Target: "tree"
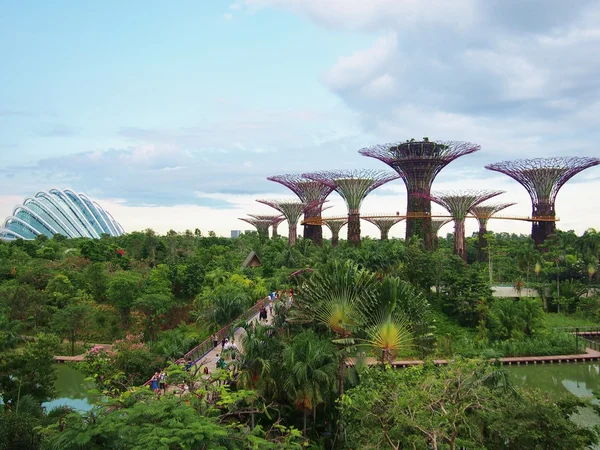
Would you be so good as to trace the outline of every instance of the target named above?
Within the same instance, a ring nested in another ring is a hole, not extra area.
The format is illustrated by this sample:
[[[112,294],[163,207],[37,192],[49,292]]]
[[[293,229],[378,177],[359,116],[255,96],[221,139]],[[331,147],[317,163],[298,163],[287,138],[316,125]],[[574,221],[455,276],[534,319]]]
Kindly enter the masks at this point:
[[[53,329],[70,341],[71,345],[71,355],[75,355],[75,344],[82,332],[88,328],[89,321],[93,308],[90,302],[83,298],[78,301],[70,303],[62,309],[57,311],[52,318]]]
[[[5,352],[0,360],[0,393],[5,403],[15,403],[21,396],[30,395],[40,402],[46,401],[53,398],[56,377],[54,355],[60,342],[54,335],[38,334],[35,340],[26,343],[22,351],[12,350]]]
[[[291,342],[283,351],[283,366],[285,375],[284,386],[286,392],[297,408],[303,411],[303,434],[306,436],[308,412],[312,410],[314,424],[316,425],[317,406],[326,402],[333,391],[337,367],[335,347],[328,341],[321,339],[312,331],[306,331],[295,336]]]
[[[146,317],[145,333],[145,338],[151,341],[155,339],[159,330],[161,322],[164,318],[164,315],[169,312],[174,305],[173,297],[169,294],[159,293],[149,293],[143,295],[134,301],[134,307],[142,312]]]
[[[129,319],[129,314],[140,292],[141,277],[137,273],[124,271],[115,273],[109,280],[107,292],[107,296],[111,304],[120,312],[122,320],[122,325],[124,329],[128,329]]]

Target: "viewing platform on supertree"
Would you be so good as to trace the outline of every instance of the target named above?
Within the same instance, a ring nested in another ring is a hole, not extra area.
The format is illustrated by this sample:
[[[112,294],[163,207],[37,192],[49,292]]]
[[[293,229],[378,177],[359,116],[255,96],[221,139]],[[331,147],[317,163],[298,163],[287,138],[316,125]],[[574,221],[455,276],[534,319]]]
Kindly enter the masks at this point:
[[[498,212],[516,204],[517,203],[499,203],[495,204],[474,206],[471,210],[472,215],[476,217],[479,223],[478,238],[478,261],[483,262],[488,259],[487,240],[485,236],[487,233],[487,224],[490,218],[494,217]]]
[[[360,246],[360,207],[365,197],[375,189],[388,182],[399,178],[399,176],[388,172],[362,169],[356,170],[334,171],[327,171],[303,174],[303,176],[309,179],[320,182],[330,187],[334,190],[345,200],[348,210],[348,241],[351,245]]]
[[[252,225],[256,228],[261,242],[267,241],[268,237],[268,229],[271,225],[271,220],[260,219],[249,217],[251,218],[238,218],[238,219],[246,222]]]
[[[338,245],[339,239],[339,233],[342,227],[348,223],[348,217],[341,217],[343,218],[329,219],[325,224],[330,230],[332,234],[332,246],[334,247]]]
[[[286,174],[267,177],[267,179],[284,185],[297,195],[300,200],[307,203],[317,202],[315,207],[307,209],[304,214],[304,219],[321,216],[322,212],[322,205],[334,188],[318,181],[309,179],[299,174]],[[304,226],[303,237],[311,240],[317,245],[322,246],[322,227],[319,225],[309,225]]]
[[[381,144],[359,150],[359,154],[377,159],[385,163],[395,170],[404,182],[407,190],[407,213],[427,213],[431,214],[431,202],[428,197],[434,180],[441,170],[457,158],[480,150],[480,146],[469,142],[449,141],[431,141],[426,137],[421,141],[410,140],[404,142]],[[407,214],[406,235],[407,240],[412,236],[416,236],[424,242],[427,248],[432,249],[432,233],[430,216],[411,216]],[[415,196],[422,192],[425,196]]]
[[[525,159],[501,162],[487,165],[486,169],[499,172],[511,177],[526,189],[532,201],[532,217],[554,217],[556,213],[555,208],[555,203],[558,192],[567,181],[580,172],[586,169],[600,164],[600,159],[591,157],[549,157],[544,158]],[[555,233],[556,229],[555,221],[549,220],[535,220],[532,224],[532,237],[537,248],[542,246],[548,236]]]
[[[406,218],[397,216],[397,217],[374,218],[368,217],[363,217],[364,220],[371,223],[377,227],[380,231],[380,240],[387,240],[388,238],[389,231],[393,226],[402,221]]]
[[[420,193],[415,195],[427,195],[430,200],[445,208],[451,215],[454,221],[454,253],[466,261],[465,230],[465,220],[470,210],[479,204],[491,198],[504,193],[504,191],[466,190],[451,192],[442,192],[431,194]]]
[[[282,213],[288,222],[288,245],[295,245],[297,238],[297,223],[302,213],[304,213],[307,209],[317,207],[316,202],[308,203],[295,200],[255,200],[258,202],[269,206],[277,210]]]
[[[278,236],[277,228],[280,223],[286,220],[283,215],[264,215],[248,214],[250,217],[261,220],[270,220],[272,229],[272,237],[274,238]]]

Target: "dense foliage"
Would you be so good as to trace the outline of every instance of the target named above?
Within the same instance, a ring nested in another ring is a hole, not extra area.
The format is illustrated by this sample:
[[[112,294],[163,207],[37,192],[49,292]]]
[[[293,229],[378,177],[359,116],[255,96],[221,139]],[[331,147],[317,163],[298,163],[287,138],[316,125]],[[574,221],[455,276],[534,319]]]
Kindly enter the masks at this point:
[[[554,327],[600,324],[599,274],[600,234],[591,229],[581,236],[561,231],[537,251],[528,237],[504,234],[487,235],[489,261],[477,263],[477,237],[467,238],[467,264],[452,254],[452,235],[439,239],[439,249],[428,253],[418,241],[363,239],[362,247],[324,245],[321,249],[303,238],[290,248],[283,238],[261,241],[255,232],[233,240],[203,235],[200,231],[159,235],[150,230],[96,240],[40,237],[33,241],[0,242],[0,391],[4,404],[0,420],[0,441],[12,448],[294,448],[310,442],[315,448],[345,447],[356,448],[427,448],[436,442],[437,448],[547,448],[548,441],[556,444],[551,448],[582,448],[595,439],[595,434],[578,428],[567,419],[579,403],[569,398],[556,404],[537,393],[509,389],[496,368],[465,360],[445,369],[428,366],[406,371],[380,370],[398,358],[493,358],[509,356],[566,354],[584,350],[584,342]],[[154,371],[169,365],[273,290],[284,291],[294,289],[294,303],[278,302],[271,326],[246,327],[243,350],[230,365],[231,371],[214,371],[211,384],[201,375],[170,368],[171,383],[185,383],[194,395],[150,395],[146,389],[137,389]],[[86,353],[80,369],[94,381],[104,400],[88,414],[46,413],[38,405],[54,396],[54,355],[73,355]],[[464,395],[469,406],[454,418],[407,416],[415,404],[431,407],[432,399]],[[515,288],[516,298],[495,298],[491,287],[500,285]],[[263,264],[256,269],[241,267],[250,251],[255,251]],[[456,381],[464,376],[470,390],[458,393]],[[357,406],[366,411],[375,408],[380,416],[360,416]],[[379,366],[364,370],[365,361]],[[537,430],[524,437],[527,427]]]

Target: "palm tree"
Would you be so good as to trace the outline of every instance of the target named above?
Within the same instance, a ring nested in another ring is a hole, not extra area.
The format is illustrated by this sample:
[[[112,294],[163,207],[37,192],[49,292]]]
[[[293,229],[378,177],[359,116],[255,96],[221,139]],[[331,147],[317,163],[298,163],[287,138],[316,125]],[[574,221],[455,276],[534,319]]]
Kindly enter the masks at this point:
[[[316,423],[316,413],[318,405],[325,403],[328,397],[333,391],[333,386],[335,381],[337,364],[336,360],[335,349],[331,342],[319,338],[311,329],[297,335],[283,351],[283,368],[286,375],[284,381],[284,387],[288,395],[295,403],[298,409],[303,410],[303,434],[306,435],[308,413],[312,410],[313,424]]]
[[[338,336],[332,342],[340,348],[341,352],[339,363],[339,392],[342,396],[344,392],[344,382],[347,353],[355,343],[352,334],[358,328],[363,311],[370,309],[376,302],[376,285],[378,281],[374,274],[364,269],[360,269],[355,263],[349,260],[342,262],[336,260],[312,274],[300,287],[297,297],[299,301],[298,307],[304,315],[308,315],[318,322],[326,326]]]
[[[386,362],[391,364],[396,355],[402,351],[410,348],[412,339],[409,330],[407,321],[399,315],[382,312],[378,316],[377,320],[371,326],[367,327],[366,331],[368,338],[364,340],[365,344],[370,348],[381,354],[381,363],[383,367]]]

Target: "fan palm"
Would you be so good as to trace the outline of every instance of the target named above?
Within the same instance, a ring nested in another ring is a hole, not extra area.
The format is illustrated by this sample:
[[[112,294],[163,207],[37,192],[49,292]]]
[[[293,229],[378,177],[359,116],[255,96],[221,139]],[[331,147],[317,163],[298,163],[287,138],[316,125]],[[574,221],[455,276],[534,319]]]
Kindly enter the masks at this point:
[[[313,273],[299,288],[297,297],[298,301],[298,311],[302,314],[311,317],[318,322],[325,325],[336,334],[337,338],[333,342],[341,348],[342,352],[339,363],[339,394],[343,395],[346,358],[346,354],[354,344],[354,339],[350,336],[358,327],[363,315],[362,311],[370,309],[376,303],[377,285],[378,280],[373,273],[359,267],[351,261],[347,260],[343,262],[336,260]]]
[[[381,354],[381,362],[383,366],[386,362],[391,364],[396,355],[401,352],[409,349],[412,344],[412,339],[408,323],[405,319],[398,314],[392,314],[381,311],[374,323],[366,328],[367,337],[364,341],[365,345],[376,352]]]

